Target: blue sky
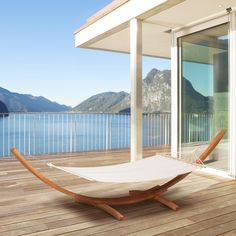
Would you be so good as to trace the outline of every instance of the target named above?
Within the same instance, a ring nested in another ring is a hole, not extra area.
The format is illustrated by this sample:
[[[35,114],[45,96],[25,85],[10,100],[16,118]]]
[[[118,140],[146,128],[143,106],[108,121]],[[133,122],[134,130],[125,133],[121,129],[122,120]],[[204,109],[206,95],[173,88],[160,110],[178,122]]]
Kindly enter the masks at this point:
[[[32,94],[36,96],[44,96],[54,101],[72,106],[75,106],[85,99],[97,93],[108,91],[125,91],[129,92],[130,88],[129,69],[129,55],[91,50],[74,48],[74,42],[73,31],[83,24],[87,18],[112,1],[110,0],[88,0],[84,1],[80,0],[0,0],[0,26],[1,30],[0,47],[0,86],[14,92]],[[154,58],[144,58],[143,63],[143,74],[145,75],[151,68],[166,69],[170,69],[170,61]]]
[[[182,69],[183,71],[183,76],[190,81],[193,87],[204,96],[213,96],[213,65],[201,64],[200,63],[184,62],[183,65]]]

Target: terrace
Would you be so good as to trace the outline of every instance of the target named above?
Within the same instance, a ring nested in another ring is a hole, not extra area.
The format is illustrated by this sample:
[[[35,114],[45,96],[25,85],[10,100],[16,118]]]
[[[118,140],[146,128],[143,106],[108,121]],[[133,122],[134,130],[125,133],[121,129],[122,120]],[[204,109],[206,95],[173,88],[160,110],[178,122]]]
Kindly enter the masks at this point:
[[[72,191],[93,196],[118,196],[127,193],[129,189],[145,189],[157,184],[153,182],[134,184],[115,184],[93,183],[49,167],[45,164],[51,162],[55,164],[73,166],[96,166],[123,163],[129,161],[130,153],[129,149],[130,129],[130,114],[98,114],[64,113],[11,113],[7,115],[2,115],[1,121],[2,139],[0,170],[1,200],[0,199],[1,210],[0,235],[22,235],[26,234],[47,235],[67,234],[72,235],[105,234],[109,235],[113,233],[117,235],[128,234],[147,235],[158,234],[183,235],[191,233],[198,233],[203,235],[208,231],[213,232],[218,229],[219,219],[226,216],[225,226],[218,232],[222,233],[235,230],[233,226],[235,182],[226,178],[222,178],[199,172],[193,174],[168,192],[166,196],[180,204],[180,211],[174,212],[158,203],[153,201],[127,206],[122,206],[118,208],[125,216],[125,222],[118,222],[105,213],[95,208],[81,204],[76,203],[72,200],[49,188],[39,181],[21,166],[15,159],[10,156],[9,150],[11,146],[16,146],[24,153],[32,164],[49,178]],[[160,153],[170,154],[170,114],[143,114],[143,134],[144,157],[151,156]],[[186,135],[186,146],[192,150],[193,146],[198,147],[204,146],[209,138],[209,129],[197,133],[196,127],[207,119],[211,125],[211,116],[202,115],[186,118],[186,127],[194,127],[193,131]],[[222,166],[222,161],[211,162],[216,166]]]
[[[0,163],[0,174],[1,195],[0,202],[1,208],[0,235],[58,235],[62,234],[71,235],[149,235],[236,235],[236,184],[233,180],[199,172],[192,174],[174,187],[165,195],[174,200],[180,205],[180,209],[175,212],[154,201],[149,201],[127,206],[119,206],[118,208],[125,216],[125,220],[120,222],[100,210],[90,206],[79,204],[55,191],[42,183],[20,165],[15,159],[3,158]],[[137,188],[142,189],[151,186],[156,183],[128,184],[119,185],[99,183],[90,183],[85,180],[55,169],[49,169],[45,163],[51,162],[59,165],[82,166],[93,166],[120,163],[129,161],[130,152],[126,150],[119,150],[115,151],[62,154],[41,155],[29,158],[31,164],[42,171],[45,175],[63,186],[80,193],[88,193],[92,196],[98,195],[98,192],[108,196],[121,195],[130,189]],[[159,152],[170,152],[167,148],[159,149],[150,148],[144,150],[144,156],[149,156]]]
[[[179,211],[172,211],[158,203],[151,201],[117,208],[125,215],[125,221],[119,222],[98,209],[78,203],[50,189],[36,179],[14,159],[8,156],[10,147],[17,145],[33,165],[54,181],[74,191],[94,196],[121,196],[130,189],[145,189],[155,184],[153,182],[138,184],[115,184],[91,183],[81,178],[47,167],[46,163],[51,162],[58,165],[79,166],[97,166],[128,162],[159,153],[166,153],[174,155],[179,151],[183,154],[194,147],[205,145],[218,129],[225,128],[228,133],[208,163],[208,167],[223,170],[225,176],[236,176],[235,147],[236,134],[235,123],[235,95],[236,87],[234,66],[228,67],[228,51],[230,52],[229,65],[235,65],[236,55],[235,45],[236,39],[236,19],[235,2],[230,0],[218,5],[213,1],[176,0],[139,1],[137,6],[133,0],[117,0],[94,17],[90,18],[86,24],[75,33],[76,46],[88,48],[131,53],[131,79],[132,83],[131,100],[131,115],[105,114],[38,114],[17,114],[3,115],[1,121],[2,136],[0,151],[1,155],[0,170],[1,197],[0,202],[1,208],[0,235],[56,235],[60,234],[73,235],[129,235],[236,235],[236,181],[202,172],[193,173],[165,194],[180,206]],[[172,62],[172,103],[171,114],[142,114],[142,104],[141,59],[142,55],[171,58]],[[207,65],[211,72],[204,75],[210,87],[212,98],[212,113],[187,113],[187,99],[180,85],[185,83],[181,69],[188,70],[186,62],[192,62],[196,66]],[[203,11],[202,4],[208,5]],[[182,12],[187,12],[186,18]],[[218,65],[225,65],[223,69]],[[223,73],[218,77],[219,71]]]

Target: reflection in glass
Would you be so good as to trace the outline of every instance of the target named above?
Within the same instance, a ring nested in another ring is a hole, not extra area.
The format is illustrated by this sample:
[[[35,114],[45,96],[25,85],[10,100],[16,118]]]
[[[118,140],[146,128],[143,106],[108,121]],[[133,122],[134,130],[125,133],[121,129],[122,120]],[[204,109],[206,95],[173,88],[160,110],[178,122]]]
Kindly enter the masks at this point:
[[[180,85],[180,107],[181,121],[180,125],[181,129],[180,145],[180,149],[183,154],[188,153],[188,150],[193,150],[193,146],[199,147],[197,152],[200,153],[204,145],[213,138],[214,135],[222,128],[228,130],[228,99],[229,95],[228,78],[228,47],[229,43],[228,32],[228,23],[185,36],[179,39],[181,73],[179,87]],[[214,168],[228,170],[228,150],[227,131],[224,139],[216,150],[208,160],[207,163]]]

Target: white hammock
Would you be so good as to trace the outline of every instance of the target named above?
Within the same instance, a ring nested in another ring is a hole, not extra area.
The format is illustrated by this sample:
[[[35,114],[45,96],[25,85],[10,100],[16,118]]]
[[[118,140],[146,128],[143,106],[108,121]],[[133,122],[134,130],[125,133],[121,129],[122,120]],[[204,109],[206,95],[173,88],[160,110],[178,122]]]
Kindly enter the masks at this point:
[[[112,165],[97,167],[79,167],[81,168],[74,167],[70,167],[56,166],[50,163],[48,165],[64,171],[81,177],[93,181],[113,183],[121,183],[140,182],[158,180],[164,179],[176,176],[182,174],[191,172],[197,169],[199,167],[196,165],[187,163],[176,159],[158,155],[142,159],[135,162],[131,162],[122,164]]]

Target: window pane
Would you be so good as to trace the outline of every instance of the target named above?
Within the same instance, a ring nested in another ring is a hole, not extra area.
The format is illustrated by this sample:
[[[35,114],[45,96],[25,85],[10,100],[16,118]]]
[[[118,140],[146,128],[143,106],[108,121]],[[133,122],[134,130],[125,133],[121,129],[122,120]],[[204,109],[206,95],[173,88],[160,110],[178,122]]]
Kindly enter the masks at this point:
[[[228,130],[228,99],[229,95],[228,78],[228,47],[229,43],[228,30],[228,24],[225,24],[215,27],[185,36],[179,39],[180,55],[181,55],[180,62],[181,71],[180,82],[180,95],[181,133],[180,148],[183,155],[189,155],[189,151],[198,146],[197,154],[199,154],[219,130],[223,128]],[[224,139],[206,162],[208,165],[218,169],[228,170],[228,148],[227,131]]]

